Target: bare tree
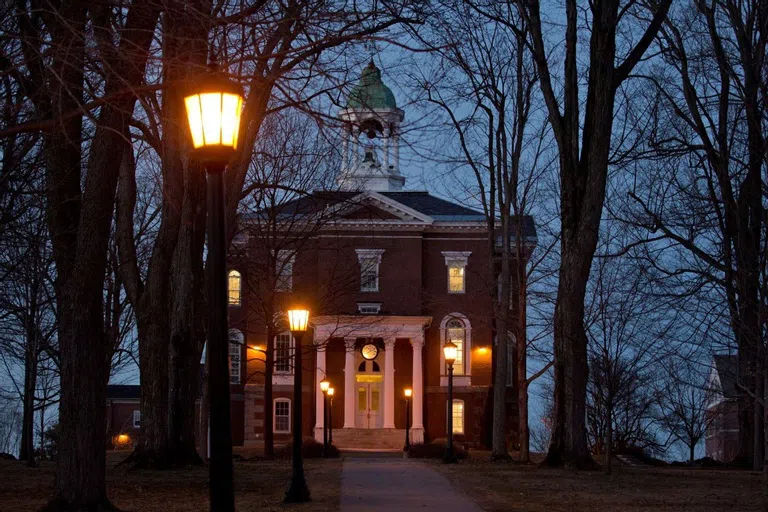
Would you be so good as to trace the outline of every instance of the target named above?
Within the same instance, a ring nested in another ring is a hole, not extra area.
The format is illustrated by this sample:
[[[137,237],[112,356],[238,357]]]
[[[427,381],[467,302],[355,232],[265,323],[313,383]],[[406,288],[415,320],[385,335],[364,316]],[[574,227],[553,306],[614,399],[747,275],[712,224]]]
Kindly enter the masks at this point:
[[[695,362],[673,358],[663,366],[666,373],[665,378],[660,381],[664,384],[658,388],[659,401],[658,405],[660,425],[670,436],[675,441],[681,443],[687,447],[689,456],[689,462],[693,463],[695,459],[695,448],[704,437],[710,424],[716,417],[709,414],[707,410],[708,406],[709,390],[705,387],[706,376],[697,371]]]

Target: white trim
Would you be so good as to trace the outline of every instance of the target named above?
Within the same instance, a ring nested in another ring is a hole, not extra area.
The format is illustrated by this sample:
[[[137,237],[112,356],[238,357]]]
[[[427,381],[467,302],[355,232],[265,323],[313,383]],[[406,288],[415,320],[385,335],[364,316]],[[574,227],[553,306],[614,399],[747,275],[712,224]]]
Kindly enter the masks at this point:
[[[289,339],[288,354],[288,370],[278,371],[275,366],[273,370],[272,377],[273,384],[278,385],[292,385],[294,381],[294,373],[291,367],[291,363],[290,363],[292,352],[295,346],[295,340],[290,331],[283,331],[285,332],[278,333],[273,341],[273,349],[274,353],[273,360],[277,364],[277,343],[278,337],[287,335]]]
[[[446,266],[447,286],[446,286],[448,294],[466,294],[466,269],[468,262],[468,258],[471,254],[471,251],[442,251],[445,261]],[[450,273],[452,268],[457,268],[458,266],[462,271],[462,286],[461,290],[451,290],[451,277]]]
[[[448,386],[448,376],[444,374],[446,365],[443,351],[442,349],[446,342],[447,328],[448,322],[455,319],[463,323],[465,333],[464,340],[463,355],[464,372],[461,374],[454,374],[454,386],[467,386],[471,385],[471,342],[471,324],[468,318],[463,314],[458,312],[454,312],[444,317],[441,322],[440,327],[440,369],[441,373],[440,382],[441,386]]]
[[[360,283],[359,292],[370,292],[372,293],[379,292],[380,288],[380,267],[382,258],[382,254],[386,251],[383,249],[355,249],[360,267]],[[373,288],[363,288],[363,271],[368,269],[364,269],[363,265],[365,260],[375,260],[375,282]]]
[[[286,434],[290,434],[292,425],[292,403],[290,399],[281,397],[273,399],[273,433]],[[277,416],[276,411],[278,401],[279,403],[288,403],[288,412],[287,416],[288,420],[288,430],[277,430],[276,423]]]

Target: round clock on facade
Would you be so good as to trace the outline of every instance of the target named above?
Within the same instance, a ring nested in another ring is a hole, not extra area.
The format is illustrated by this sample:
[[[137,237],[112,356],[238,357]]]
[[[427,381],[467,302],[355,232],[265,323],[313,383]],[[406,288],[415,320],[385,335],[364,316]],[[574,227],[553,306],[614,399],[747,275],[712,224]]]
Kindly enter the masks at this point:
[[[375,359],[378,354],[378,349],[376,345],[370,343],[363,346],[361,350],[361,353],[364,359],[371,360]]]

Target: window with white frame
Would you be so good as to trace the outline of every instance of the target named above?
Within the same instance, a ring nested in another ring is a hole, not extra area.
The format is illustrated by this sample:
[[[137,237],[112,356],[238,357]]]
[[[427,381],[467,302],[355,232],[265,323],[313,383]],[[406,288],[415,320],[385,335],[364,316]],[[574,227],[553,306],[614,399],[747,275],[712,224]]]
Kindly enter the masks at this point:
[[[278,433],[290,433],[290,424],[291,404],[289,399],[283,398],[274,399],[273,419],[274,425],[273,432]]]
[[[360,267],[360,291],[365,292],[379,292],[379,270],[381,262],[381,258],[384,251],[383,249],[356,249],[357,254]]]
[[[140,428],[141,424],[141,411],[139,410],[133,410],[132,419],[133,427],[136,428]]]
[[[292,291],[293,277],[293,269],[296,253],[290,250],[279,250],[276,261],[276,275],[277,277],[275,290],[278,292],[288,292]]]
[[[472,253],[469,251],[443,251],[442,253],[445,259],[447,270],[447,289],[448,293],[454,293],[461,294],[466,292],[466,270],[468,258]]]
[[[241,373],[242,351],[244,340],[243,334],[237,330],[233,329],[229,331],[229,364],[230,384],[239,384],[241,381]]]
[[[380,313],[381,303],[357,303],[359,313],[369,315],[376,315]]]
[[[459,399],[454,399],[452,405],[451,409],[452,419],[452,430],[453,434],[464,434],[464,414],[465,408],[464,401]]]
[[[456,359],[453,365],[453,371],[454,375],[465,375],[465,350],[466,330],[463,322],[459,319],[453,318],[446,325],[446,340],[454,343],[457,347],[457,352]]]
[[[228,275],[228,302],[230,306],[241,306],[241,292],[242,280],[240,272],[236,270],[231,270]]]
[[[274,372],[280,374],[291,374],[291,355],[293,340],[290,332],[286,332],[280,334],[275,337],[274,350]]]

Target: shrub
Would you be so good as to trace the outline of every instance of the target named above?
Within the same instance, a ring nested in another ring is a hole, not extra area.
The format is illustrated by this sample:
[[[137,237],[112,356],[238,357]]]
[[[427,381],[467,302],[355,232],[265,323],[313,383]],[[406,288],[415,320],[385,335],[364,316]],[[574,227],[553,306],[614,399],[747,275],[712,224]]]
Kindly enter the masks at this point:
[[[304,458],[322,458],[323,444],[318,442],[312,437],[304,437],[302,444],[302,454]],[[275,453],[277,457],[291,459],[293,450],[292,441],[290,441]],[[340,456],[340,452],[336,446],[331,444],[328,449],[327,458],[337,458]]]
[[[421,443],[411,445],[408,455],[412,458],[427,458],[438,459],[444,456],[446,448],[446,442],[440,441],[430,443]],[[458,459],[466,459],[468,455],[467,450],[460,446],[454,443],[453,448],[453,452]]]

